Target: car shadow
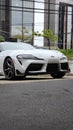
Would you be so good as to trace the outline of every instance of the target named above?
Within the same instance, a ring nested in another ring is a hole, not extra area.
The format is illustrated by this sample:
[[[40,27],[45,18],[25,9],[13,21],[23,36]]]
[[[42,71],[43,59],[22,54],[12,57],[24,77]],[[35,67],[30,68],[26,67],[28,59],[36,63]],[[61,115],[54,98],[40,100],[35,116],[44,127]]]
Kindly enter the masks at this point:
[[[47,76],[45,75],[43,76],[26,76],[25,78],[21,77],[18,77],[12,80],[8,80],[4,78],[6,77],[2,76],[0,76],[0,81],[27,81],[31,80],[29,81],[38,80],[43,80],[52,79],[52,77],[48,75]]]

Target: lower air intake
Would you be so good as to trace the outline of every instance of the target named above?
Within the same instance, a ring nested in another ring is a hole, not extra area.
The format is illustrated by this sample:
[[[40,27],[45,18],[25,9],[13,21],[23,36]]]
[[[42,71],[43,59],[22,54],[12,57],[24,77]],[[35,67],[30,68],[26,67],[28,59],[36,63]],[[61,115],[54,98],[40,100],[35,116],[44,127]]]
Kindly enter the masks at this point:
[[[29,65],[26,71],[26,72],[33,71],[40,71],[42,68],[43,64],[35,64],[37,63],[33,64],[33,63]]]
[[[64,70],[68,70],[69,68],[68,63],[61,63],[61,69]]]
[[[47,66],[46,72],[47,71],[49,73],[58,72],[59,70],[59,65],[56,63],[49,63]]]

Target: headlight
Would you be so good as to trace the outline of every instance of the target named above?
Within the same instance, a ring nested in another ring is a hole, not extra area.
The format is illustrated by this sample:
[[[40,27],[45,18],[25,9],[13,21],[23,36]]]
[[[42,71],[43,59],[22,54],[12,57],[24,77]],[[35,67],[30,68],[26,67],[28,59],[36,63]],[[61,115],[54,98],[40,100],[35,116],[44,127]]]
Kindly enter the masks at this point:
[[[61,58],[59,59],[61,60],[67,60],[67,57],[63,57]]]
[[[35,57],[33,55],[29,54],[19,54],[21,55],[17,55],[17,59],[35,59]]]
[[[44,59],[38,58],[36,57],[31,54],[19,54],[21,55],[17,55],[17,56],[18,61],[20,59],[29,59],[32,60],[30,59],[35,60],[42,60]]]

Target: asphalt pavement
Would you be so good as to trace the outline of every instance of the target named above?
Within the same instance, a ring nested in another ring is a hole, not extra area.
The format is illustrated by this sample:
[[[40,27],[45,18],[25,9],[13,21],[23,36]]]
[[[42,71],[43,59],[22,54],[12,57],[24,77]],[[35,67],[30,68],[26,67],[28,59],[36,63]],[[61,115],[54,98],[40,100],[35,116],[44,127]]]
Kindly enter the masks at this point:
[[[58,80],[42,80],[40,83],[39,81],[33,82],[24,82],[16,83],[15,85],[14,81],[12,84],[0,84],[0,130],[73,130],[73,79],[62,79]]]

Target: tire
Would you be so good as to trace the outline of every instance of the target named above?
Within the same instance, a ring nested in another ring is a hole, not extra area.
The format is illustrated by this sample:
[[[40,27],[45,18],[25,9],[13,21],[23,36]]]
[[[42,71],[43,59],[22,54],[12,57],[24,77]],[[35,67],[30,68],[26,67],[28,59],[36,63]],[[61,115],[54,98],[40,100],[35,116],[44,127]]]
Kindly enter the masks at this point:
[[[64,72],[60,72],[58,73],[52,74],[50,75],[54,78],[61,78],[66,75],[65,74]]]
[[[11,58],[9,57],[5,59],[3,68],[4,70],[5,78],[9,80],[11,80],[15,78],[15,69],[14,64]]]

